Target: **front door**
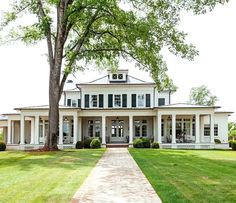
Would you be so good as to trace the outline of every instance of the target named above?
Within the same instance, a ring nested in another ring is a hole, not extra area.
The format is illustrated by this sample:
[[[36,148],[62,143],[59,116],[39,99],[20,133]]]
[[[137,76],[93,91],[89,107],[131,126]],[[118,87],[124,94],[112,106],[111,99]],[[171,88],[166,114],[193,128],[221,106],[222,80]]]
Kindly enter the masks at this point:
[[[120,120],[116,119],[118,120],[112,120],[111,125],[112,123],[111,130],[111,140],[109,141],[114,142],[125,142],[124,131],[124,120]]]

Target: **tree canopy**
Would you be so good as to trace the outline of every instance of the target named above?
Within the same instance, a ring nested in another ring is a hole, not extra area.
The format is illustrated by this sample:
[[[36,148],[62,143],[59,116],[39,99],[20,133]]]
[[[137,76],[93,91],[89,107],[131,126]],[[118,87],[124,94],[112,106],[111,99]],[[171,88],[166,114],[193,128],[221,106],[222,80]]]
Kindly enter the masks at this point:
[[[46,146],[56,143],[59,130],[58,128],[59,102],[65,82],[69,74],[84,69],[87,65],[93,64],[97,67],[113,69],[117,68],[121,57],[127,61],[134,60],[137,67],[143,70],[148,71],[156,83],[159,89],[168,88],[173,84],[167,73],[167,65],[163,58],[162,53],[163,48],[167,48],[172,53],[177,56],[191,60],[199,53],[192,44],[185,43],[187,34],[179,29],[182,11],[191,11],[197,15],[213,10],[217,4],[224,4],[229,0],[206,0],[202,1],[198,0],[122,0],[15,0],[12,5],[12,11],[6,12],[0,27],[0,33],[2,41],[11,41],[18,40],[28,44],[34,44],[43,40],[47,42],[47,51],[50,70],[49,89],[49,135]]]
[[[212,95],[209,89],[204,85],[203,85],[199,87],[193,87],[190,92],[189,98],[189,102],[193,104],[202,105],[210,106],[214,106],[216,102],[219,99],[216,96]]]

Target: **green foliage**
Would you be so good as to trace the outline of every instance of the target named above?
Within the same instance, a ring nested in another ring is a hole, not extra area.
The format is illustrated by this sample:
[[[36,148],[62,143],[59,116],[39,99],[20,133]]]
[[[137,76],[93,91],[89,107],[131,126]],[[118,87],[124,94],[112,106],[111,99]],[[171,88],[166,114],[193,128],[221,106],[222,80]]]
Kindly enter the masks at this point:
[[[6,144],[4,142],[0,142],[0,151],[5,151],[6,149]]]
[[[234,122],[229,122],[228,125],[228,132],[229,140],[231,140],[236,139],[236,123]]]
[[[160,148],[159,143],[158,142],[154,142],[151,144],[151,148],[155,148],[156,149]]]
[[[91,138],[86,138],[84,141],[84,148],[90,148],[90,144],[92,140]]]
[[[0,142],[3,141],[3,134],[4,133],[0,132]]]
[[[99,67],[113,68],[118,66],[119,60],[121,57],[128,61],[132,59],[136,62],[136,66],[150,73],[159,88],[175,88],[172,81],[167,75],[167,66],[161,54],[161,50],[165,47],[173,54],[187,59],[192,60],[198,53],[193,45],[185,42],[187,34],[179,29],[179,24],[181,20],[180,15],[181,11],[191,11],[197,14],[202,14],[213,9],[218,4],[224,4],[229,0],[223,0],[197,1],[193,0],[187,1],[183,0],[177,1],[153,1],[131,0],[123,1],[110,0],[96,1],[98,0],[82,1],[78,0],[68,1],[50,0],[41,1],[31,0],[14,1],[11,11],[5,12],[4,18],[1,24],[0,30],[6,30],[2,33],[4,41],[14,40],[19,40],[27,44],[33,44],[43,40],[47,40],[48,50],[62,50],[65,61],[65,69],[62,70],[65,76],[76,71],[82,67],[78,65],[82,63],[84,68],[90,64],[95,64]],[[48,55],[50,59],[58,57],[61,53],[52,51]],[[23,26],[21,20],[24,16],[31,19],[28,24]],[[7,27],[11,29],[5,29]]]
[[[212,95],[210,91],[206,86],[203,85],[199,87],[193,87],[190,92],[189,98],[189,102],[193,104],[202,105],[210,106],[214,106],[216,102],[219,99],[216,96]]]
[[[75,146],[76,149],[81,149],[85,146],[84,145],[83,141],[77,141],[76,145]]]
[[[91,142],[90,144],[90,148],[94,149],[101,148],[101,143],[99,139],[98,138],[94,138]]]
[[[150,148],[151,145],[150,140],[149,138],[143,137],[141,139],[143,143],[143,148]]]
[[[236,150],[236,140],[235,140],[231,142],[231,144],[232,150]]]
[[[215,144],[220,144],[222,142],[218,139],[214,139]]]
[[[138,138],[134,140],[133,143],[133,147],[136,148],[143,148],[143,140],[139,138]]]
[[[232,144],[233,140],[231,140],[227,143],[229,143],[229,147],[232,147]]]

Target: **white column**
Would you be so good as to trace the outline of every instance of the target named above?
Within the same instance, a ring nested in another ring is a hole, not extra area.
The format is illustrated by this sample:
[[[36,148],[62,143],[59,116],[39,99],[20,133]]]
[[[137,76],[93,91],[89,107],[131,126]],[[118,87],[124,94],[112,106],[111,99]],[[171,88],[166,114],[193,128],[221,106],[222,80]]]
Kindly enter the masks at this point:
[[[172,114],[172,143],[175,144],[176,142],[176,114]]]
[[[77,114],[73,116],[73,122],[74,120],[73,129],[74,127],[73,132],[74,133],[73,140],[73,144],[76,144],[77,140],[78,132],[78,118]]]
[[[11,126],[11,121],[8,117],[8,124],[7,137],[7,144],[11,144],[11,129],[12,131]]]
[[[39,144],[39,116],[35,116],[35,126],[34,124],[35,130],[35,144]]]
[[[82,141],[82,119],[80,116],[78,119],[78,141]]]
[[[102,145],[106,145],[106,116],[102,116]]]
[[[31,118],[31,137],[30,144],[34,144],[35,142],[35,125],[34,118]]]
[[[12,124],[11,128],[12,126],[11,135],[11,143],[14,144],[14,140],[15,132],[14,130],[15,122],[12,120],[11,126]]]
[[[156,122],[157,124],[156,119],[156,118],[157,117],[153,116],[153,136],[154,140],[157,140],[157,129]]]
[[[24,115],[21,115],[20,126],[20,144],[23,145],[25,144],[25,119]]]
[[[162,114],[158,113],[157,117],[157,121],[158,129],[157,127],[158,132],[157,135],[157,139],[158,143],[162,143],[161,128],[161,124]]]
[[[195,142],[197,143],[200,143],[200,115],[199,114],[195,114],[195,140],[196,138]]]
[[[43,131],[42,133],[44,144],[46,140],[45,139],[45,120],[43,118]]]
[[[213,143],[214,143],[214,114],[210,114],[210,142]]]
[[[59,115],[59,144],[62,145],[63,143],[63,115]]]
[[[129,116],[129,144],[132,145],[133,143],[133,116]]]

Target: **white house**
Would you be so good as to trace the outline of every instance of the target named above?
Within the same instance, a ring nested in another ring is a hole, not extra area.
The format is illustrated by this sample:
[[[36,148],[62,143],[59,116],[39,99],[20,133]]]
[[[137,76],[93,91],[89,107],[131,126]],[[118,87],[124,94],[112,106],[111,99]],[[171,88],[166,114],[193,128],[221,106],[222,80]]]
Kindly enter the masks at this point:
[[[219,148],[223,148],[228,147],[228,128],[227,130],[228,116],[233,112],[221,112],[217,106],[203,106],[188,104],[171,104],[171,96],[174,92],[169,90],[158,92],[154,83],[146,82],[129,75],[127,70],[118,70],[117,74],[109,71],[107,75],[91,82],[85,83],[81,83],[74,85],[72,81],[68,81],[66,85],[72,87],[65,89],[62,99],[65,105],[60,106],[60,115],[58,145],[61,148],[69,148],[74,147],[77,141],[83,140],[87,137],[101,137],[103,147],[112,144],[124,144],[132,146],[133,140],[140,137],[149,137],[160,143],[161,148],[194,148],[198,149]],[[0,121],[0,128],[3,128],[4,137],[8,149],[29,149],[38,148],[43,146],[45,137],[48,133],[48,106],[35,106],[31,107],[16,108],[17,113],[13,114],[4,114]],[[222,144],[215,144],[214,139],[219,139]]]

